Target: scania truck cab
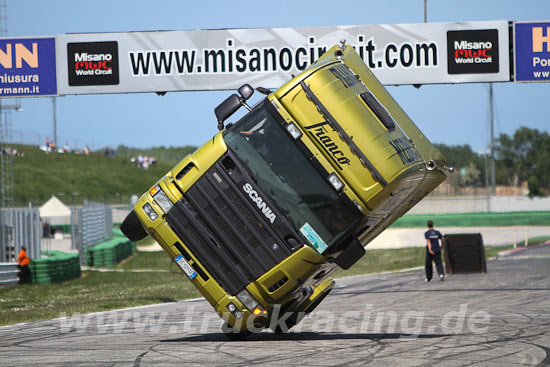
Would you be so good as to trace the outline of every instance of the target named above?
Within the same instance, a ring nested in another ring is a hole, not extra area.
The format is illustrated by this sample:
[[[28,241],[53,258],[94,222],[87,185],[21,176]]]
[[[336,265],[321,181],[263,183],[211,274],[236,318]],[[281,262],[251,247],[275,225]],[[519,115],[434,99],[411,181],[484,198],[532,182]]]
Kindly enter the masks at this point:
[[[216,108],[220,132],[191,155],[187,156],[140,198],[122,225],[123,232],[133,241],[151,235],[181,268],[205,298],[225,321],[224,330],[229,337],[242,336],[249,332],[266,328],[285,332],[317,306],[335,285],[331,275],[339,268],[348,269],[365,254],[365,246],[381,232],[446,179],[447,160],[428,140],[370,71],[352,47],[343,45],[332,48],[310,67],[273,92],[260,88],[256,89],[269,95],[250,109],[246,101],[254,90],[246,84]],[[225,120],[243,105],[250,111],[235,123],[225,125]]]

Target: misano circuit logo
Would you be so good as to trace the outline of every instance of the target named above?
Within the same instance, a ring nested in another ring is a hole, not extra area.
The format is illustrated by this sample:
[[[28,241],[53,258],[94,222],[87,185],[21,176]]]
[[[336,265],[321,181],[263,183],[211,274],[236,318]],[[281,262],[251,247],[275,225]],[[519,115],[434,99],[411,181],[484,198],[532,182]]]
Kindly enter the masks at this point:
[[[489,30],[479,30],[447,31],[447,47],[448,69],[448,74],[467,74],[490,73],[499,73],[498,29],[491,29]]]
[[[115,85],[119,84],[118,54],[118,43],[114,41],[107,42],[67,43],[68,71],[69,86],[109,85]]]

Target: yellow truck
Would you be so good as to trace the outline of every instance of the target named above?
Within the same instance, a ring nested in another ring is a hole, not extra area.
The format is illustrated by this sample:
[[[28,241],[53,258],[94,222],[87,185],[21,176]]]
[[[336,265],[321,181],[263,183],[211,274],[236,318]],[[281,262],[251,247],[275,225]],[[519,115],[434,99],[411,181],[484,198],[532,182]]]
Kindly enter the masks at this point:
[[[187,156],[140,198],[120,228],[133,242],[151,235],[178,265],[225,322],[223,330],[229,338],[241,338],[252,332],[270,328],[277,332],[286,332],[319,304],[335,285],[331,275],[339,268],[348,269],[365,254],[364,246],[446,179],[447,160],[427,139],[376,78],[353,49],[343,43],[330,49],[309,68],[273,92],[263,88],[256,90],[268,95],[251,109],[246,102],[254,91],[247,83],[215,109],[220,132],[192,154]],[[235,123],[225,124],[226,119],[243,106],[250,111]]]

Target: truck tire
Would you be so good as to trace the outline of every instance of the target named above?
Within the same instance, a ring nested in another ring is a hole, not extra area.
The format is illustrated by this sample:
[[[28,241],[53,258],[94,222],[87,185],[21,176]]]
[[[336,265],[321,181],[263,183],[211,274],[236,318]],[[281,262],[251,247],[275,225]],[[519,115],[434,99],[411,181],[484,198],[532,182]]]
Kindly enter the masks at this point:
[[[147,235],[146,231],[143,228],[134,210],[132,210],[124,220],[120,228],[124,235],[129,239],[134,242],[136,242],[146,237]]]

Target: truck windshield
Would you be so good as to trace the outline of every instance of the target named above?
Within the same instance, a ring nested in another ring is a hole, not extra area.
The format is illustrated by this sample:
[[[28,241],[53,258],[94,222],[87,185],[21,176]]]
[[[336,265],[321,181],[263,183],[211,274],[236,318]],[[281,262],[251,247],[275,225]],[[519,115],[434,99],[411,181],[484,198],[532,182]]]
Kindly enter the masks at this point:
[[[322,253],[347,233],[360,217],[360,214],[345,206],[327,180],[317,171],[300,150],[289,135],[277,122],[269,110],[266,101],[243,118],[225,133],[224,138],[226,143],[248,168],[255,178],[257,183],[275,202],[318,252]]]

